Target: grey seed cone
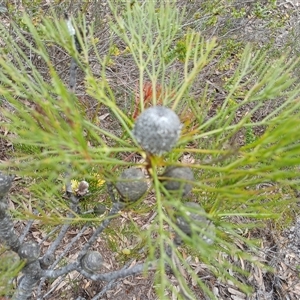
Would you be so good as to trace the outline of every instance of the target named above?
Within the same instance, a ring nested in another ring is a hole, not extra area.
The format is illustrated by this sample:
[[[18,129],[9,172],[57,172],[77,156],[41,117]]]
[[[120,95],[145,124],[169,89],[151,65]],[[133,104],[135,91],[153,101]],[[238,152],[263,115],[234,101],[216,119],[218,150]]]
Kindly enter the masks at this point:
[[[120,195],[122,200],[128,202],[134,202],[141,198],[144,195],[148,188],[145,177],[143,173],[140,169],[134,168],[130,168],[125,170],[124,170],[120,176],[118,182],[116,183],[116,187]]]
[[[101,269],[103,264],[103,260],[101,255],[99,252],[95,251],[88,251],[81,260],[81,267],[86,271],[93,274],[99,272]]]
[[[164,177],[168,177],[168,179],[163,179],[163,184],[166,189],[170,191],[175,191],[177,192],[182,191],[182,196],[185,196],[189,194],[192,189],[192,185],[189,183],[183,181],[185,180],[190,181],[194,181],[194,176],[192,171],[190,168],[186,167],[168,166],[162,176]]]
[[[179,138],[182,127],[180,120],[176,113],[170,109],[162,106],[155,106],[147,109],[138,117],[135,123],[133,130],[133,135],[136,140],[141,147],[146,151],[152,154],[157,155],[161,155],[166,152],[170,151],[176,144]]]
[[[215,235],[215,226],[203,215],[200,213],[204,213],[204,209],[197,203],[191,202],[186,202],[185,206],[193,209],[199,211],[199,214],[192,212],[187,212],[188,217],[178,216],[176,220],[176,224],[186,235],[191,236],[193,231],[191,223],[195,223],[199,228],[198,233],[200,238],[202,238],[204,242],[210,245],[214,243]],[[175,240],[176,244],[181,244],[181,237],[176,233]]]
[[[93,210],[95,214],[100,215],[104,214],[106,211],[106,206],[102,204],[97,204],[94,208]]]

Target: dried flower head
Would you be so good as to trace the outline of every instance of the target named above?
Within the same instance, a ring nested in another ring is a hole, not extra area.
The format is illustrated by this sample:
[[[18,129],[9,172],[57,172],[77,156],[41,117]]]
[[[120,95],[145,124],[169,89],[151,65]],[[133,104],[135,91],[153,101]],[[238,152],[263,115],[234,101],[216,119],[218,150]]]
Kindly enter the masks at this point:
[[[78,187],[75,191],[77,196],[86,196],[84,195],[88,194],[89,190],[88,191],[89,185],[89,183],[85,181],[81,181],[78,186]]]
[[[148,187],[143,173],[140,169],[134,168],[129,168],[125,170],[124,170],[120,176],[118,182],[116,183],[116,187],[123,201],[132,202],[134,202],[141,198],[145,193],[146,192]]]
[[[147,109],[138,117],[135,123],[133,130],[133,135],[140,146],[146,151],[152,154],[159,155],[169,151],[174,147],[177,142],[179,138],[182,126],[179,118],[174,111],[168,108],[161,106],[155,106]]]

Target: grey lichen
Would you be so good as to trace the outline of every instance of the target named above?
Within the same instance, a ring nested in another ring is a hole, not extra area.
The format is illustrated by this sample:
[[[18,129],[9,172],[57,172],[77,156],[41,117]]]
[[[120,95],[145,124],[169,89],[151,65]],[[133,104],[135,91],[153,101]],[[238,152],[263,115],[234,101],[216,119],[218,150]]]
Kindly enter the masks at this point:
[[[127,202],[134,202],[141,198],[144,195],[148,188],[145,177],[143,173],[140,169],[134,168],[129,168],[125,170],[124,170],[120,176],[116,184],[116,187],[121,197],[121,200]]]
[[[174,111],[168,108],[161,106],[155,106],[147,109],[138,117],[134,126],[133,131],[133,135],[136,140],[141,147],[146,151],[152,154],[157,155],[161,155],[171,150],[176,144],[179,138],[181,132],[182,126],[179,118]]]

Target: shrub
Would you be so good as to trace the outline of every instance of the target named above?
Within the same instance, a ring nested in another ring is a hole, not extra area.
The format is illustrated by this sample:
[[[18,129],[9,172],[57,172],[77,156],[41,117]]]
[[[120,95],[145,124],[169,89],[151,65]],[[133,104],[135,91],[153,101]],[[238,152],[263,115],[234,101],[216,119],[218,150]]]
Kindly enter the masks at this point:
[[[156,291],[162,300],[169,290],[193,299],[194,295],[180,271],[179,264],[192,279],[198,293],[214,299],[214,295],[207,282],[201,279],[185,259],[180,247],[185,247],[206,265],[209,271],[223,281],[229,280],[245,293],[251,293],[250,289],[237,279],[235,273],[245,274],[241,268],[234,267],[234,272],[228,272],[228,261],[216,259],[218,253],[239,257],[252,262],[258,241],[244,238],[242,230],[262,227],[266,220],[279,218],[292,198],[283,199],[274,193],[256,188],[259,183],[272,182],[279,188],[296,185],[299,180],[296,168],[299,162],[299,102],[297,96],[300,90],[293,73],[299,61],[288,55],[270,59],[264,51],[255,51],[248,44],[239,57],[239,64],[230,78],[222,102],[214,101],[212,92],[207,98],[207,87],[202,89],[198,95],[193,92],[206,68],[216,61],[221,51],[215,38],[208,39],[192,29],[181,35],[181,14],[172,3],[145,1],[125,4],[111,3],[110,37],[126,50],[115,58],[115,43],[111,43],[111,48],[101,52],[101,40],[96,40],[93,26],[86,35],[86,21],[82,20],[82,36],[74,19],[78,50],[64,20],[52,16],[35,25],[26,15],[22,18],[27,32],[12,24],[13,32],[1,25],[1,35],[6,51],[0,58],[0,91],[7,106],[5,128],[10,134],[7,139],[20,150],[11,154],[12,159],[1,165],[1,169],[25,178],[26,185],[14,194],[15,209],[9,211],[15,219],[38,220],[43,231],[61,225],[61,229],[42,254],[37,243],[25,242],[12,228],[12,222],[6,206],[6,187],[1,195],[0,225],[11,228],[11,235],[6,237],[0,229],[1,239],[24,260],[23,278],[14,295],[15,299],[27,299],[38,282],[38,297],[42,296],[44,279],[63,277],[75,270],[88,279],[101,282],[108,281],[108,285],[99,292],[98,298],[119,278],[149,270],[156,270]],[[101,273],[103,256],[91,248],[100,234],[110,236],[106,229],[110,224],[117,231],[119,227],[110,222],[119,216],[119,212],[132,209],[137,214],[147,211],[155,211],[153,221],[143,232],[133,219],[130,225],[141,238],[133,247],[144,250],[146,261],[131,268],[126,267],[115,272]],[[135,122],[129,107],[121,103],[127,99],[115,83],[111,83],[109,70],[116,59],[123,59],[127,73],[132,69],[134,81],[130,91],[137,91],[141,113]],[[145,115],[158,109],[171,114],[172,119],[171,130],[162,130],[159,135],[160,140],[153,139],[160,125],[170,125],[169,119],[156,123],[157,117],[142,122]],[[63,71],[52,56],[52,50],[57,47],[71,62],[69,82],[60,76]],[[96,228],[81,248],[74,263],[70,258],[70,250],[86,229],[93,224]],[[71,225],[79,229],[78,234],[64,249],[61,255],[54,255]],[[143,91],[146,80],[152,84],[152,108],[144,109]],[[266,101],[277,101],[277,107],[259,119],[253,118]],[[169,51],[180,35],[180,57]],[[150,186],[148,193],[153,193],[155,201],[147,201],[144,174]],[[180,289],[175,292],[169,276],[170,272],[175,275]],[[107,115],[117,124],[113,129],[104,127]],[[94,209],[100,198],[110,211]],[[150,144],[140,131],[141,122],[151,139]],[[248,135],[259,128],[264,128],[254,139]],[[129,189],[142,187],[132,198]],[[77,89],[84,91],[84,100],[75,88],[77,70]],[[174,174],[170,170],[191,170],[186,173]],[[155,89],[158,84],[162,92],[159,99]],[[78,186],[73,189],[71,180],[77,180]],[[8,177],[3,173],[1,178],[6,181]],[[92,116],[88,113],[92,108],[95,112]],[[241,250],[240,244],[250,251]],[[178,183],[175,188],[169,182]]]

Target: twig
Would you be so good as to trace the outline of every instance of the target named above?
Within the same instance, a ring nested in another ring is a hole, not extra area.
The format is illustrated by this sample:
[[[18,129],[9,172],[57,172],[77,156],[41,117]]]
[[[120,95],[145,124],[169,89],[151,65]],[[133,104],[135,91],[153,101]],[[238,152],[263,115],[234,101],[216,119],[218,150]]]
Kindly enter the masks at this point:
[[[73,271],[78,269],[79,265],[78,261],[73,263],[71,263],[66,266],[56,270],[44,270],[42,277],[51,278],[57,278]]]
[[[96,295],[90,300],[99,300],[106,292],[107,291],[116,285],[119,281],[116,279],[112,279],[112,280],[108,282],[106,286]],[[129,260],[131,261],[127,262],[121,270],[124,270],[128,268],[128,266],[130,266],[133,260]],[[143,248],[139,250],[138,253],[142,253],[144,250],[144,248]]]
[[[119,202],[115,202],[112,207],[107,217],[95,231],[88,241],[84,246],[80,252],[78,256],[78,261],[85,255],[92,245],[97,238],[102,232],[109,224],[112,218],[116,217],[119,211],[123,206],[123,204]]]
[[[6,212],[8,204],[7,206],[6,196],[12,184],[13,179],[14,177],[0,173],[0,241],[4,241],[6,245],[10,247],[13,251],[18,252],[21,243],[20,242],[19,238],[14,229],[14,225],[10,216]]]
[[[42,291],[41,290],[42,285],[45,281],[46,280],[42,280],[40,283],[38,288],[37,299],[38,300],[46,299],[53,291],[55,291],[58,286],[65,280],[65,277],[61,277],[54,285],[51,285],[51,289],[47,291],[48,292],[43,295],[41,295]]]
[[[66,225],[63,225],[59,234],[56,239],[50,246],[47,250],[45,254],[41,259],[41,262],[46,264],[46,262],[51,255],[54,254],[54,253],[57,248],[61,243],[61,242],[68,230],[70,225],[68,224],[64,224]]]
[[[39,262],[37,261],[36,261],[26,266],[22,271],[24,274],[14,295],[12,299],[17,300],[25,300],[29,298],[32,294],[32,290],[39,280],[41,271]]]
[[[23,243],[25,238],[29,231],[34,221],[35,220],[32,220],[28,221],[28,222],[22,234],[19,238],[19,240],[21,244]]]
[[[74,93],[75,91],[76,85],[77,69],[77,63],[75,59],[76,58],[72,58],[71,60],[70,69],[69,86],[70,91]]]
[[[57,231],[58,231],[58,230],[60,226],[58,226],[55,228],[46,235],[39,243],[40,245],[44,243],[42,242],[44,242],[52,235]]]
[[[42,270],[38,259],[40,252],[40,248],[38,244],[34,242],[27,242],[22,244],[18,250],[18,255],[19,253],[20,258],[25,260],[26,264],[22,271],[23,275],[24,274],[19,283],[18,287],[15,292],[13,298],[15,300],[25,300],[29,298],[32,294],[34,288],[42,276],[43,270]]]
[[[14,225],[12,221],[11,217],[4,212],[0,210],[0,241],[4,241],[6,245],[12,249],[13,251],[18,252],[21,243],[20,242],[19,238],[14,229]]]
[[[99,300],[100,298],[101,297],[109,290],[114,287],[117,283],[116,279],[112,280],[100,291],[102,292],[100,292],[91,299],[92,300]]]
[[[110,272],[109,273],[99,274],[91,274],[80,268],[77,268],[78,273],[79,272],[87,278],[92,280],[95,281],[110,281],[129,276],[135,275],[141,273],[145,270],[151,271],[156,269],[155,262],[149,262],[151,263],[146,263],[136,264],[135,266],[128,268]]]

